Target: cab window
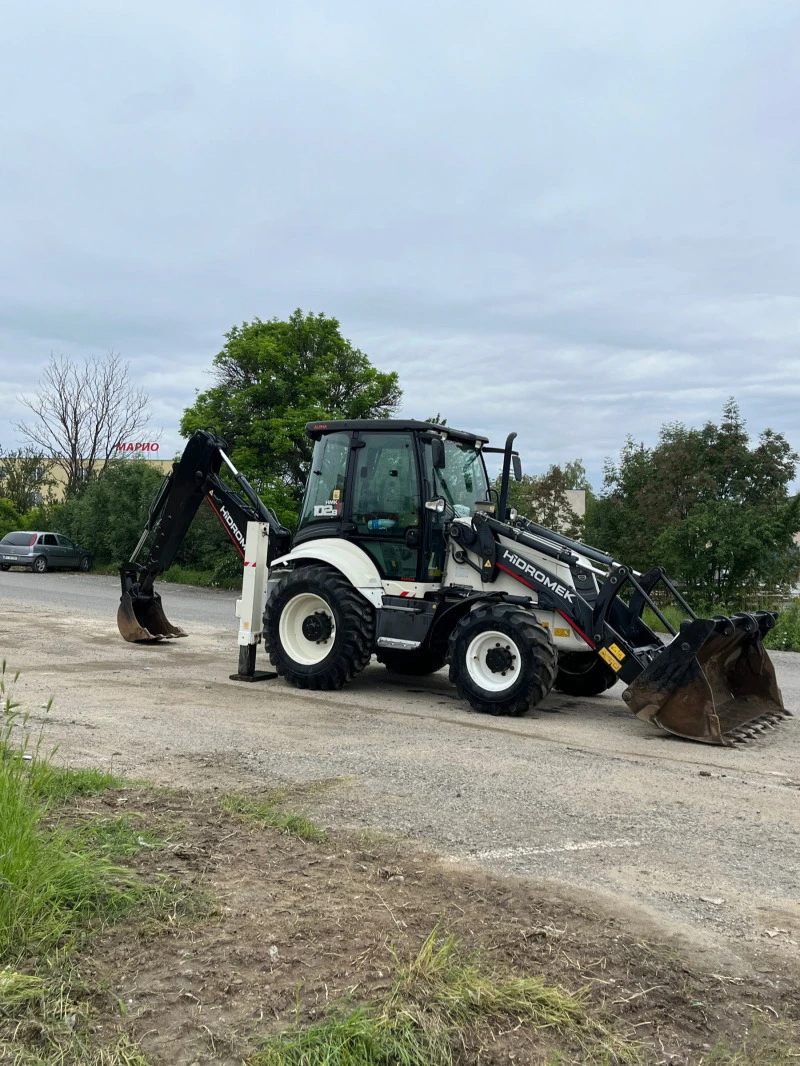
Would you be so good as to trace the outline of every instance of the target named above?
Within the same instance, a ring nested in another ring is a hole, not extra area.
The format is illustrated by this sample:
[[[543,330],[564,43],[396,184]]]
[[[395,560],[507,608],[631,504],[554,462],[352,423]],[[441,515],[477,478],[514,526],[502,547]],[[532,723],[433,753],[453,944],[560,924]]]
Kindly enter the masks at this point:
[[[317,522],[328,522],[340,520],[342,514],[347,466],[350,444],[349,434],[340,432],[324,435],[315,445],[312,458],[311,468],[298,526],[298,530]]]
[[[432,463],[431,448],[424,449],[427,476],[435,497],[443,496],[458,517],[468,517],[476,512],[475,503],[488,500],[489,487],[483,460],[479,451],[469,442],[448,439],[444,441],[445,457],[445,466],[444,470],[434,469]]]
[[[415,452],[411,434],[383,432],[364,433],[359,438],[365,443],[356,450],[355,472],[351,518],[364,548],[372,556],[382,576],[402,580],[415,580],[417,576],[419,550],[418,543],[409,543],[408,532],[419,529],[421,504]]]
[[[420,526],[420,500],[414,448],[410,434],[377,432],[363,434],[364,446],[357,451],[352,516],[359,533],[392,538],[404,537],[409,527]]]

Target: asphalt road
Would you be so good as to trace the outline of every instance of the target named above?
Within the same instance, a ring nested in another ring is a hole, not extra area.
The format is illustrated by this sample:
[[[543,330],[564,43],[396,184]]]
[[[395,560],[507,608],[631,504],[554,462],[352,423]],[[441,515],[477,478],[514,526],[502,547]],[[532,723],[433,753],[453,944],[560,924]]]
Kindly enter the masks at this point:
[[[115,617],[120,597],[120,583],[118,578],[106,575],[82,574],[75,571],[53,571],[40,575],[27,570],[18,569],[0,573],[0,610],[4,602],[21,603],[51,607],[59,603],[69,613],[83,613],[99,617]],[[157,585],[167,617],[171,620],[181,619],[187,622],[201,622],[236,631],[239,624],[233,612],[238,593],[214,590],[163,582]]]
[[[308,798],[312,814],[325,824],[369,827],[399,834],[451,858],[510,873],[583,889],[626,912],[655,916],[660,928],[687,933],[694,945],[729,953],[759,952],[800,959],[800,718],[793,719],[752,744],[730,748],[707,747],[664,735],[629,715],[615,688],[597,698],[580,700],[552,693],[534,712],[520,719],[490,718],[473,713],[456,698],[444,672],[424,679],[399,679],[374,663],[340,693],[303,693],[278,680],[248,686],[229,679],[237,660],[233,594],[162,585],[169,619],[190,630],[187,639],[147,646],[125,644],[116,631],[117,585],[113,578],[64,574],[0,573],[0,657],[22,672],[16,695],[36,717],[51,696],[54,707],[46,717],[47,737],[60,744],[62,757],[76,764],[97,764],[158,782],[221,789],[269,786],[281,781],[330,781],[331,785]],[[787,707],[800,710],[800,654],[772,654]]]

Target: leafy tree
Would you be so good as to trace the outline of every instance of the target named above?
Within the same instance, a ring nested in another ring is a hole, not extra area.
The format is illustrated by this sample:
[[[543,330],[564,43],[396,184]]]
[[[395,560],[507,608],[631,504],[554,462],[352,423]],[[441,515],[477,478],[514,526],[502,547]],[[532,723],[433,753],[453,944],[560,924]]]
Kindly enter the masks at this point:
[[[369,358],[341,335],[339,322],[322,314],[304,313],[298,308],[286,322],[275,318],[266,322],[257,319],[232,328],[225,336],[227,342],[213,360],[214,387],[197,395],[194,404],[184,412],[180,431],[187,437],[198,428],[213,427],[228,443],[235,461],[285,523],[295,518],[309,468],[312,446],[304,431],[305,423],[325,419],[388,418],[402,399],[396,372],[382,373],[371,364]]]
[[[544,475],[523,475],[522,481],[517,482],[511,477],[508,498],[509,506],[516,508],[520,514],[548,528],[574,538],[582,536],[582,520],[571,507],[566,492],[578,486],[577,482],[586,477],[582,463],[578,460],[565,466],[551,465]],[[500,481],[499,475],[494,485],[499,491]]]
[[[710,422],[696,430],[677,422],[663,425],[656,446],[650,449],[627,438],[617,463],[607,461],[603,491],[591,513],[587,538],[639,570],[662,564],[703,601],[735,605],[749,588],[762,584],[777,586],[793,583],[800,572],[800,556],[792,537],[800,527],[800,498],[788,492],[799,459],[783,436],[768,429],[762,432],[756,445],[752,446],[737,404],[732,398],[726,403],[719,425]]]
[[[15,508],[11,500],[4,498],[0,498],[0,539],[8,533],[22,528],[22,521],[21,517]]]
[[[10,499],[18,512],[23,513],[32,509],[37,504],[37,498],[54,485],[50,474],[53,463],[45,458],[36,448],[26,447],[0,456],[0,495]]]
[[[43,528],[56,528],[92,551],[99,563],[117,565],[129,559],[144,527],[150,505],[161,483],[163,475],[144,460],[131,458],[111,462],[77,495],[70,498],[54,514],[52,509],[44,518]],[[241,574],[241,559],[208,503],[204,501],[193,521],[175,560],[177,565],[196,570],[218,572],[226,577]]]

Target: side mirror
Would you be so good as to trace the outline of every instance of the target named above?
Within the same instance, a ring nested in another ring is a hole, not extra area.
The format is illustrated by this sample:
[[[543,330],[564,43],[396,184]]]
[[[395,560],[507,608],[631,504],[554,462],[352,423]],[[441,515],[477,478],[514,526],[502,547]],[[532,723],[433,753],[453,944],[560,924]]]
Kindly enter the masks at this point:
[[[444,444],[441,438],[437,436],[431,437],[432,461],[434,469],[439,470],[445,469],[446,459]]]
[[[425,502],[425,508],[438,514],[443,514],[445,511],[447,506],[446,501],[442,496]]]
[[[517,482],[522,482],[522,468],[520,456],[517,453],[512,456],[512,461],[514,477]]]

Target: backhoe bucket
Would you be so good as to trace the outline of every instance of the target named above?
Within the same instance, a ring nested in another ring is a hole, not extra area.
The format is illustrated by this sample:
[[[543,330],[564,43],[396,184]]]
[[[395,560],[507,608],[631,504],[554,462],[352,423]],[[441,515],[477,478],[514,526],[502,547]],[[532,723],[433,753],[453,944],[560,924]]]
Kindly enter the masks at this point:
[[[767,611],[710,619],[698,619],[682,624],[679,634],[658,654],[622,695],[634,714],[679,736],[709,744],[726,745],[749,739],[771,728],[790,713],[785,709],[772,664],[763,644],[763,635],[775,625],[775,616]]]
[[[166,617],[162,608],[160,595],[153,591],[147,596],[138,595],[134,592],[126,591],[122,594],[117,616],[117,624],[122,637],[129,642],[155,641],[186,636],[186,631],[171,624]]]

